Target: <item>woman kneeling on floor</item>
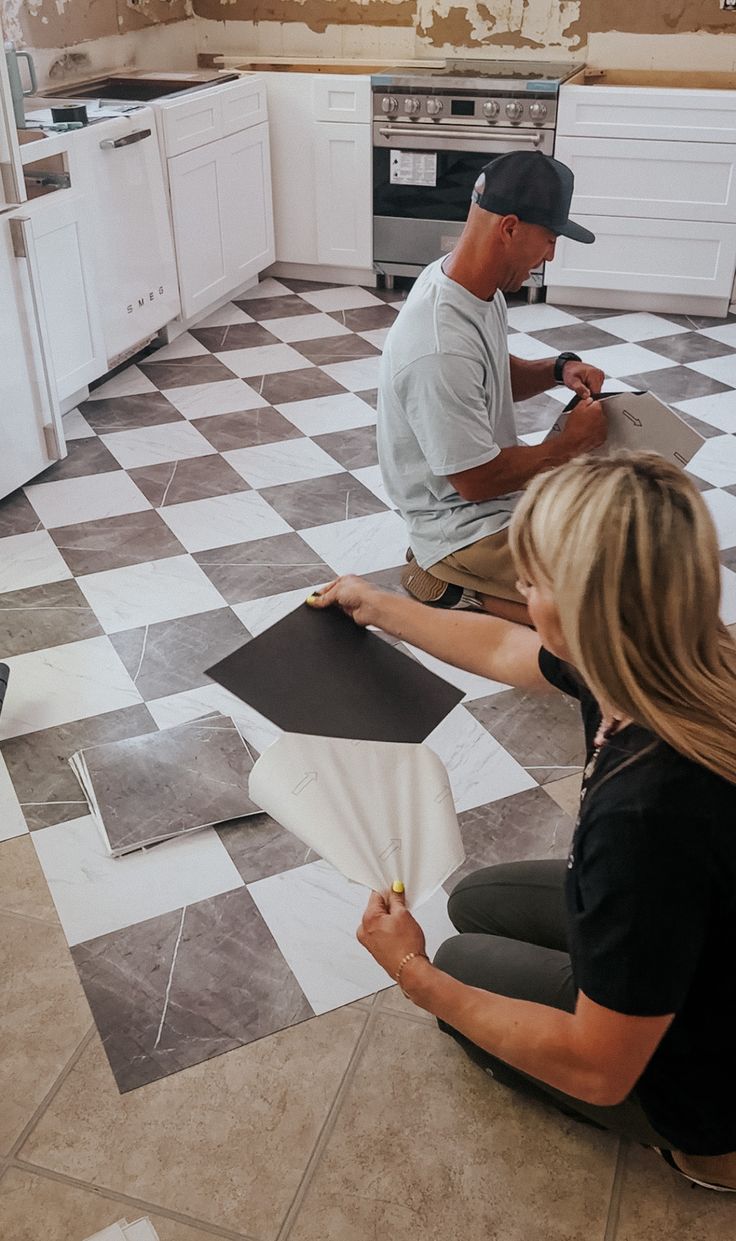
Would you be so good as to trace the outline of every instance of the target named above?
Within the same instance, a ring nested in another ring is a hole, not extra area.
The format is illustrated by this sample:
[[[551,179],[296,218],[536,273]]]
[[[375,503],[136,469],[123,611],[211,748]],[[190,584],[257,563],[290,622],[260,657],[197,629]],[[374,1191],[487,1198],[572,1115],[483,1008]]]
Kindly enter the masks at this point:
[[[436,611],[348,576],[325,588],[316,606],[339,605],[360,625],[374,625],[460,668],[531,691],[561,691],[580,702],[588,758],[570,858],[494,865],[461,881],[450,896],[449,913],[457,932],[429,962],[421,929],[396,893],[373,894],[357,936],[413,1002],[431,1013],[477,1063],[498,1081],[555,1103],[561,1110],[660,1149],[672,1167],[709,1188],[736,1189],[736,645],[719,619],[720,582],[717,543],[710,516],[696,488],[680,470],[653,454],[576,461],[533,480],[517,509],[511,529],[511,546],[535,631],[479,614]]]

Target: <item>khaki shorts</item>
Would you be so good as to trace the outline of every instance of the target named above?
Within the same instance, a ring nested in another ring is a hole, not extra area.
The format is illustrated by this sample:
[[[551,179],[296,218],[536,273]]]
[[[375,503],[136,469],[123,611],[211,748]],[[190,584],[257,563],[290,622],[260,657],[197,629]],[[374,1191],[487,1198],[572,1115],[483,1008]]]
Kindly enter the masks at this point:
[[[525,600],[515,587],[518,575],[514,567],[509,547],[508,528],[495,534],[486,536],[450,555],[430,567],[429,572],[441,580],[484,594],[525,604]]]

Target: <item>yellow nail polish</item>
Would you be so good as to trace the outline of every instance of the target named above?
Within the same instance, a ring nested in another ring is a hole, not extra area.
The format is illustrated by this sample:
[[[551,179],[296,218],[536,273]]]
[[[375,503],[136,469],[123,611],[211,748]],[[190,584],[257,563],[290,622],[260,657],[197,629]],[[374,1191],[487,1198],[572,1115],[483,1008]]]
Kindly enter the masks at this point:
[[[392,891],[397,894],[403,894],[405,890],[404,885],[400,880],[395,880],[392,885]]]
[[[307,596],[306,601],[307,605],[313,605],[319,597],[319,593],[314,592]]]

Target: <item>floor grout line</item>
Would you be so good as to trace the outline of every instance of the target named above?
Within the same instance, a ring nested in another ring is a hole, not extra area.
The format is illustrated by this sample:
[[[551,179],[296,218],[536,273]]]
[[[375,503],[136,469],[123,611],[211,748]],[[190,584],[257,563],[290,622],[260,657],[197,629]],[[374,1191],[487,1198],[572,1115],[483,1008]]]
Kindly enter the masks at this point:
[[[16,1158],[10,1162],[9,1167],[98,1195],[145,1212],[147,1214],[153,1213],[159,1216],[201,1231],[210,1236],[221,1238],[225,1241],[262,1241],[253,1234],[234,1231],[146,1200],[111,1189],[106,1186],[84,1180]]]
[[[620,1138],[619,1145],[605,1229],[602,1241],[615,1241],[618,1226],[622,1193],[630,1142],[625,1138]]]
[[[31,914],[0,906],[0,916],[7,917],[15,917],[38,924],[57,929],[61,929],[61,925],[58,919],[52,920],[51,918],[47,919]]]
[[[76,1047],[27,1123],[11,1147],[10,1158],[14,1160],[59,1091],[64,1082],[76,1065],[97,1031],[97,1026],[93,1023],[79,1042]]]

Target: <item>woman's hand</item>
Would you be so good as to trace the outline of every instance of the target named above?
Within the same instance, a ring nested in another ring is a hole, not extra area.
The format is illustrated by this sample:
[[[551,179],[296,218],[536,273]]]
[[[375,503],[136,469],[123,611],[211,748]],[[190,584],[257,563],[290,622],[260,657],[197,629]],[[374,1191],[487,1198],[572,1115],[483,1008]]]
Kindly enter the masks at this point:
[[[307,600],[308,604],[315,608],[324,608],[337,605],[360,626],[380,626],[379,615],[381,598],[386,594],[354,574],[338,578],[324,587],[320,591],[309,596]]]
[[[372,892],[360,926],[357,932],[357,939],[393,979],[404,957],[411,953],[425,954],[425,938],[422,929],[406,908],[404,895],[390,890],[384,893]]]

